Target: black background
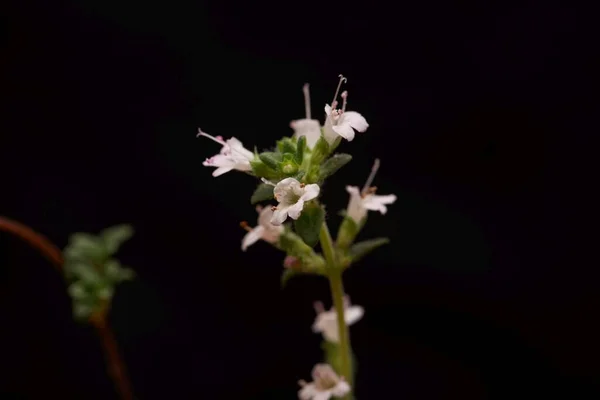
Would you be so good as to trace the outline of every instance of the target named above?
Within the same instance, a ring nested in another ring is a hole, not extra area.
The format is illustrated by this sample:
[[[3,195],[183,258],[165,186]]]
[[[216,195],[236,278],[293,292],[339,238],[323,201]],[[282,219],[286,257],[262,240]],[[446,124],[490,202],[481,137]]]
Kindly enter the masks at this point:
[[[322,106],[331,100],[340,72],[348,77],[349,108],[365,115],[371,128],[340,148],[355,158],[322,189],[333,228],[340,222],[336,212],[346,206],[345,184],[362,185],[376,156],[383,164],[375,183],[381,194],[394,193],[399,197],[386,216],[372,214],[362,238],[389,235],[393,243],[366,258],[345,275],[347,290],[354,302],[366,307],[366,317],[350,329],[359,364],[357,398],[441,399],[588,398],[599,376],[595,262],[580,249],[593,247],[585,190],[595,185],[589,139],[598,132],[588,125],[598,102],[590,83],[597,70],[595,41],[584,12],[557,2],[401,2],[397,4],[325,2],[146,2],[139,1],[23,2],[3,6],[2,121],[0,136],[0,213],[28,224],[63,248],[72,231],[94,232],[124,221],[134,225],[137,235],[121,249],[120,260],[136,270],[140,278],[119,288],[111,317],[138,399],[296,399],[297,379],[308,379],[312,366],[321,359],[320,338],[310,332],[315,299],[330,304],[325,280],[299,277],[280,291],[281,255],[262,242],[241,253],[241,219],[255,223],[256,214],[248,200],[256,182],[242,174],[230,173],[215,179],[201,161],[219,151],[219,145],[194,136],[198,127],[214,135],[236,136],[248,147],[268,148],[281,136],[290,134],[289,121],[303,116],[302,83],[311,82],[314,115],[322,119]],[[115,399],[94,330],[74,323],[61,277],[40,256],[15,238],[0,234],[0,389],[6,398]]]

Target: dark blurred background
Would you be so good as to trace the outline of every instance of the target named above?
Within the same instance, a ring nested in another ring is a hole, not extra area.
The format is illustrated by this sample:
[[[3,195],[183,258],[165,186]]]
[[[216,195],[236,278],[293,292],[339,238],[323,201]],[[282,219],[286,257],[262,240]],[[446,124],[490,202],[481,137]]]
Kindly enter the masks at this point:
[[[289,120],[304,117],[302,84],[310,81],[314,115],[323,120],[322,106],[331,100],[340,72],[348,77],[349,108],[365,115],[371,128],[339,148],[355,157],[322,190],[334,231],[347,202],[345,184],[362,185],[376,156],[383,164],[375,183],[381,194],[394,193],[399,197],[386,216],[372,214],[362,238],[389,235],[393,242],[362,261],[344,276],[352,301],[366,307],[366,317],[350,329],[358,361],[357,399],[421,399],[596,398],[599,370],[595,262],[582,251],[598,245],[588,230],[592,200],[583,191],[593,185],[590,113],[598,108],[590,79],[598,70],[596,42],[584,11],[551,0],[491,3],[443,1],[385,3],[303,2],[159,2],[91,0],[54,2],[12,2],[2,6],[0,173],[0,213],[30,226],[64,248],[71,232],[94,232],[125,221],[134,225],[137,234],[119,252],[121,261],[137,270],[139,278],[118,288],[111,320],[139,399],[295,399],[298,379],[309,379],[312,366],[321,359],[320,336],[310,333],[315,299],[330,304],[326,281],[311,277],[295,279],[282,291],[279,284],[283,256],[261,242],[242,253],[240,220],[256,221],[256,214],[248,199],[256,182],[242,174],[230,173],[215,179],[201,161],[219,151],[217,144],[195,137],[198,127],[214,135],[236,136],[248,147],[268,148],[282,135],[290,135]],[[19,240],[0,233],[0,392],[3,398],[115,399],[116,395],[106,373],[101,346],[92,328],[74,323],[62,279],[46,260]]]

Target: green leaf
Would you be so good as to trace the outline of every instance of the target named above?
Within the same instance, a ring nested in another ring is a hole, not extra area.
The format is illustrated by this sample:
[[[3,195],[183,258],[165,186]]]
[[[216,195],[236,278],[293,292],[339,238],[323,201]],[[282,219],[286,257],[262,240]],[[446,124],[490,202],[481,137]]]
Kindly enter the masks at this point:
[[[278,170],[279,166],[279,164],[282,160],[282,156],[280,153],[270,152],[264,152],[258,155],[260,159],[265,165],[274,170]]]
[[[390,242],[388,238],[376,238],[368,240],[359,242],[353,245],[350,250],[350,256],[352,257],[352,261],[355,262],[357,261],[377,248]]]
[[[271,180],[278,180],[279,174],[274,170],[270,168],[259,159],[257,159],[250,161],[250,166],[251,164],[252,171],[257,177],[261,178],[265,178]]]
[[[93,265],[89,263],[79,262],[73,263],[66,263],[65,267],[74,278],[81,281],[86,285],[95,286],[101,284],[102,280],[102,277],[98,271]]]
[[[336,242],[337,246],[342,249],[348,249],[356,237],[360,230],[360,228],[352,218],[346,215],[339,228]]]
[[[132,226],[128,224],[123,224],[115,226],[103,230],[100,234],[101,239],[102,238],[107,251],[111,255],[115,253],[122,244],[133,236],[134,231]]]
[[[273,185],[262,183],[257,186],[251,198],[251,204],[255,204],[259,202],[269,200],[274,197],[273,189]]]
[[[342,167],[350,161],[351,161],[352,157],[350,154],[336,154],[323,163],[320,171],[319,180],[321,181],[327,178],[332,175],[336,172]]]
[[[70,296],[74,299],[83,299],[88,296],[88,294],[83,283],[79,282],[76,282],[71,284],[68,288],[68,292]]]
[[[295,230],[308,246],[314,247],[319,242],[319,233],[324,220],[324,211],[322,207],[315,202],[307,202],[305,205],[299,218],[294,222]]]
[[[103,262],[108,256],[104,241],[99,237],[86,233],[75,233],[70,236],[69,245],[65,249],[64,254],[66,259],[91,260],[98,262]]]
[[[330,149],[329,148],[329,144],[322,134],[319,139],[315,145],[312,151],[311,158],[311,165],[320,165],[325,159],[329,153]]]
[[[93,307],[91,305],[77,302],[74,302],[73,306],[73,310],[74,316],[77,320],[83,320],[87,319],[91,315],[93,311]]]
[[[296,145],[290,138],[286,137],[277,142],[277,146],[278,148],[281,153],[288,153],[295,154],[297,149],[296,150]]]
[[[296,147],[296,150],[295,159],[298,164],[301,165],[303,161],[305,148],[306,146],[306,138],[305,136],[301,136],[298,140]]]
[[[279,245],[284,251],[290,255],[297,257],[301,259],[309,258],[316,255],[311,247],[306,244],[301,237],[297,235],[293,232],[287,229],[279,238]]]

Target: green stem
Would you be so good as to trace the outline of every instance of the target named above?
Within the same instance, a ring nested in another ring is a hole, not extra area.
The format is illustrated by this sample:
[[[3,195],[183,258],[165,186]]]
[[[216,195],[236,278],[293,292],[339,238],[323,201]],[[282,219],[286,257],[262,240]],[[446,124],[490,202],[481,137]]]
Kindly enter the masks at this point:
[[[320,229],[320,241],[323,253],[327,262],[328,272],[328,277],[332,294],[333,304],[336,311],[339,336],[340,341],[339,343],[341,355],[341,374],[352,388],[352,371],[350,347],[348,327],[345,322],[344,309],[344,292],[342,278],[342,270],[338,262],[330,233],[325,221]],[[351,399],[350,394],[345,399]]]

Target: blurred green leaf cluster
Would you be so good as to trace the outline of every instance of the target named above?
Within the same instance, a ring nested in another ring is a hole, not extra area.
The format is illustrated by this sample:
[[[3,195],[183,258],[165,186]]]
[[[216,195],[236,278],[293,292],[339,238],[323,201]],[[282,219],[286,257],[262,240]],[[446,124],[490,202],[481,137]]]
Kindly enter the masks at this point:
[[[132,279],[136,274],[129,268],[124,267],[113,256],[124,242],[131,238],[133,234],[133,229],[130,225],[124,224],[108,228],[96,235],[85,233],[76,233],[70,236],[68,246],[63,250],[65,276],[69,285],[68,291],[73,300],[73,312],[76,319],[81,320],[86,320],[96,312],[102,312],[104,307],[110,304],[117,284],[123,281]]]

